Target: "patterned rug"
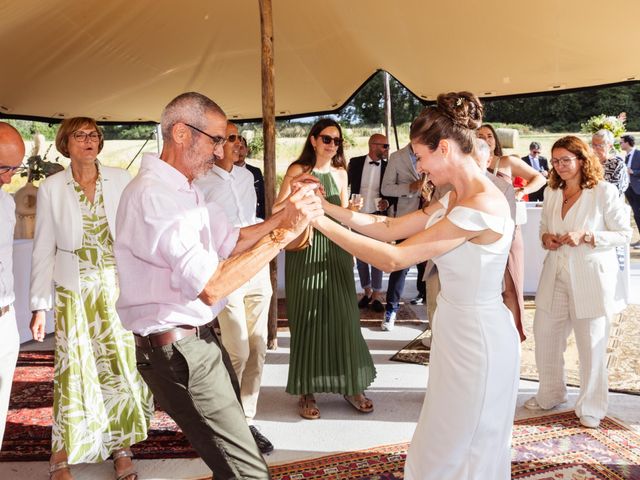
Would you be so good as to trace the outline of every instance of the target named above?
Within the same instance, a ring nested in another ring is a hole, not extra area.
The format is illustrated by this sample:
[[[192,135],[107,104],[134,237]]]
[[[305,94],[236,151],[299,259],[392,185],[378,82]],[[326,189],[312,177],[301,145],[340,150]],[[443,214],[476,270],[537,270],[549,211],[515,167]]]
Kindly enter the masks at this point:
[[[46,461],[50,456],[53,395],[53,351],[40,351],[38,352],[21,352],[14,377],[4,439],[0,453],[0,461]],[[151,429],[147,440],[135,445],[132,449],[136,457],[144,459],[177,458],[194,458],[198,456],[172,419],[162,411],[157,409],[152,420]]]
[[[598,430],[582,428],[573,412],[566,412],[519,421],[514,425],[512,456],[512,479],[542,480],[640,480],[640,436],[632,432],[624,425],[606,417]],[[404,443],[360,451],[335,454],[287,464],[271,466],[272,480],[398,480],[404,478],[403,471],[408,445]]]
[[[616,316],[612,322],[607,352],[607,359],[609,374],[609,386],[611,391],[640,395],[640,305],[629,305],[622,314]],[[527,340],[521,344],[521,379],[538,381],[537,370],[535,364],[535,345],[533,337],[533,320],[535,312],[535,303],[528,299],[525,303],[525,316],[523,323],[528,336]],[[426,330],[390,358],[395,361],[428,365],[430,350],[422,344],[422,338],[431,336],[430,330]],[[574,335],[570,335],[565,356],[565,364],[568,384],[572,386],[579,386],[579,368],[578,355]]]
[[[413,307],[408,304],[400,303],[400,307],[397,313],[396,323],[415,324],[427,324],[426,320],[420,320],[417,314],[411,308],[425,308],[421,306],[417,307]],[[384,312],[376,312],[368,308],[359,309],[360,313],[361,325],[366,326],[379,326],[384,317]],[[286,310],[286,299],[280,298],[278,300],[278,327],[288,327],[288,324]]]

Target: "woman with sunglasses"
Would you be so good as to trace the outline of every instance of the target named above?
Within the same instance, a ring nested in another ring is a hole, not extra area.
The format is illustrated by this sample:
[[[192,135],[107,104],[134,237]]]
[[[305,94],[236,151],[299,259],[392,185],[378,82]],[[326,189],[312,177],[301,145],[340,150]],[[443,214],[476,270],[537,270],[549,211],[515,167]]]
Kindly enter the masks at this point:
[[[116,312],[118,284],[113,248],[116,213],[121,194],[130,179],[129,173],[121,169],[102,166],[97,158],[104,144],[103,135],[93,118],[78,117],[63,120],[56,137],[56,146],[59,152],[70,159],[70,167],[48,178],[40,186],[37,199],[37,211],[31,277],[31,331],[35,340],[42,341],[44,337],[45,311],[55,308],[54,398],[50,478],[54,480],[71,479],[70,464],[101,462],[112,456],[118,480],[135,480],[137,476],[132,464],[130,446],[145,439],[153,410],[153,402],[145,384],[137,372],[132,334],[123,328]],[[51,290],[52,282],[55,287],[55,307]]]
[[[353,257],[319,232],[314,232],[312,244],[303,250],[286,252],[285,285],[291,341],[290,364],[286,392],[299,396],[299,415],[307,419],[316,419],[321,416],[313,394],[322,392],[342,394],[347,402],[363,414],[373,412],[373,405],[363,392],[373,381],[376,374],[372,359],[360,329],[360,318],[353,274]],[[327,202],[345,207],[348,203],[347,172],[343,149],[342,129],[333,119],[321,119],[312,127],[299,158],[288,167],[273,210],[281,209],[281,202],[288,197],[296,178],[304,174],[312,174],[323,188]]]
[[[569,334],[574,331],[580,362],[580,391],[575,406],[575,412],[582,425],[589,428],[596,428],[606,413],[608,401],[608,389],[606,355],[611,317],[625,308],[625,300],[616,295],[618,264],[615,247],[627,244],[631,237],[629,210],[615,186],[603,180],[603,166],[584,141],[574,136],[560,138],[553,146],[548,188],[545,193],[540,229],[541,241],[547,252],[536,296],[536,311],[534,321],[535,355],[540,382],[537,394],[526,401],[524,406],[531,410],[549,410],[567,401],[563,356]]]
[[[526,186],[515,188],[516,201],[521,201],[525,195],[538,191],[546,184],[546,179],[538,172],[517,156],[503,155],[502,147],[494,128],[488,124],[484,124],[477,130],[477,136],[488,144],[492,153],[489,163],[488,170],[495,175],[513,184],[516,177],[520,177],[526,181]],[[527,338],[521,322],[524,317],[524,245],[521,230],[516,221],[516,227],[505,274],[503,295],[504,303],[511,311],[522,342]]]

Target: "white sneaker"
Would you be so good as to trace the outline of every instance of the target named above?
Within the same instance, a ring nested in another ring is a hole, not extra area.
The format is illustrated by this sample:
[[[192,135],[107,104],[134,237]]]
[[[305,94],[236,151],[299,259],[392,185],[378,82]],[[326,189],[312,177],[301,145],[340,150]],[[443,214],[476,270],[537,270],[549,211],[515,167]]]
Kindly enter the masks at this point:
[[[394,329],[396,316],[396,312],[388,311],[385,314],[384,320],[381,324],[381,330],[384,331],[391,331]]]
[[[600,423],[600,420],[595,417],[587,415],[584,415],[580,417],[580,422],[584,427],[591,428],[598,428]]]
[[[566,397],[563,401],[556,404],[548,408],[543,408],[545,407],[540,406],[535,396],[534,396],[525,401],[524,406],[526,408],[529,410],[534,411],[544,411],[551,410],[555,408],[559,405],[566,402],[567,401]]]
[[[524,402],[524,407],[529,410],[534,411],[539,411],[544,410],[538,403],[536,398],[535,395]]]

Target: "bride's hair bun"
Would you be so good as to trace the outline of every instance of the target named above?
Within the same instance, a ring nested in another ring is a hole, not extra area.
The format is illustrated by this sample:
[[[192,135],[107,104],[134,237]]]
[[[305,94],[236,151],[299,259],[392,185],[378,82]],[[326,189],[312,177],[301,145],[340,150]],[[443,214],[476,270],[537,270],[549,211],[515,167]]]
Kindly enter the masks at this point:
[[[451,139],[457,142],[463,152],[469,154],[474,150],[476,131],[482,124],[483,107],[477,96],[470,92],[463,91],[440,94],[437,98],[437,103],[425,109],[413,122],[410,129],[410,139],[427,146],[434,151],[441,139]]]
[[[464,92],[451,92],[439,95],[437,99],[437,108],[444,114],[451,119],[456,126],[476,130],[481,126],[482,121],[483,107],[477,96],[470,92],[462,91]]]

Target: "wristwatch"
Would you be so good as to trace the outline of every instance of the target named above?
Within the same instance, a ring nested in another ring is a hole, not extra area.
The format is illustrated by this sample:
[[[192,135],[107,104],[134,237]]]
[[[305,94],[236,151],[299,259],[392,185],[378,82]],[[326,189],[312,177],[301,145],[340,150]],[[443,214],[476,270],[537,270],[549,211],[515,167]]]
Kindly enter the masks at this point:
[[[584,235],[584,242],[590,244],[592,244],[594,237],[593,233],[591,231],[587,231]]]

